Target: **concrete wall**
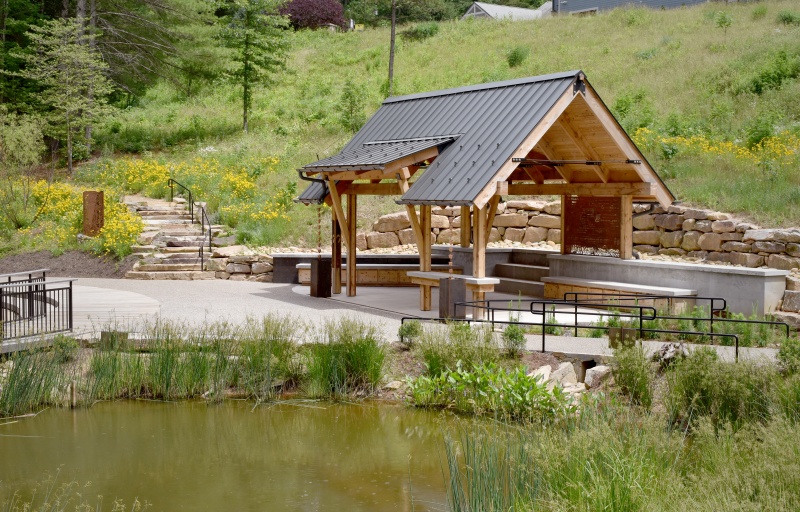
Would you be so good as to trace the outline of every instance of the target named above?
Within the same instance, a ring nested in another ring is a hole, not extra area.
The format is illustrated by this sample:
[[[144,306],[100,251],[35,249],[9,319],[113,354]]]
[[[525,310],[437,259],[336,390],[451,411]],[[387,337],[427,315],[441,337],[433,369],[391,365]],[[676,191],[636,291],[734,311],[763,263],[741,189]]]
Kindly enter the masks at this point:
[[[760,315],[771,312],[777,309],[785,291],[787,271],[771,269],[755,269],[739,267],[642,260],[624,260],[587,256],[554,254],[549,256],[550,266],[550,276],[569,277],[655,286],[682,288],[697,290],[698,296],[726,298],[730,311],[749,315],[754,312]]]

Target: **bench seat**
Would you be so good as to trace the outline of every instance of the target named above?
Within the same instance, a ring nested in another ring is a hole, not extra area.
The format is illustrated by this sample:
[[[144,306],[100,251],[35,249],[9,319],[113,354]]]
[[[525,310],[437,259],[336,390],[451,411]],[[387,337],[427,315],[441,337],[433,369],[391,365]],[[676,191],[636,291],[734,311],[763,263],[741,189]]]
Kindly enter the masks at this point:
[[[406,272],[420,269],[418,264],[379,264],[359,263],[357,267],[357,285],[364,286],[411,286],[415,285],[408,276]],[[298,280],[301,285],[310,285],[311,276],[310,263],[300,263],[296,265],[298,276]],[[433,264],[431,268],[449,275],[449,264]],[[342,263],[342,283],[346,284],[347,278],[346,269],[348,264]],[[462,274],[462,267],[453,266],[453,274]]]
[[[426,271],[410,271],[406,273],[410,278],[412,283],[427,286],[438,287],[441,279],[453,278],[465,281],[467,289],[471,291],[486,292],[490,292],[494,290],[494,286],[500,283],[500,279],[492,277],[476,278],[470,275],[451,274],[448,272]]]
[[[544,284],[544,297],[551,299],[563,299],[566,293],[584,293],[588,295],[578,295],[578,300],[597,300],[602,298],[604,303],[616,305],[630,305],[651,306],[661,310],[668,310],[672,313],[679,313],[690,311],[695,305],[696,290],[679,288],[655,286],[568,277],[542,277],[541,280]],[[652,299],[615,299],[620,294],[627,295],[658,296],[664,298]],[[598,297],[601,293],[604,297]]]

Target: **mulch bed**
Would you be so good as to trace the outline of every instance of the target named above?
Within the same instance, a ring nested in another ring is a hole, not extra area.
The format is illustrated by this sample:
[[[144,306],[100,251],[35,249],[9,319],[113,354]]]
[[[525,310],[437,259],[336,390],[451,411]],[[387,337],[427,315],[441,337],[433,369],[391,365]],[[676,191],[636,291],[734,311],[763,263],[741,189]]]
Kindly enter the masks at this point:
[[[69,251],[55,257],[48,251],[38,251],[31,253],[17,254],[0,258],[0,274],[19,272],[42,269],[49,269],[48,277],[104,278],[124,278],[125,273],[132,268],[137,258],[130,255],[121,261],[111,257],[100,257],[80,251]]]

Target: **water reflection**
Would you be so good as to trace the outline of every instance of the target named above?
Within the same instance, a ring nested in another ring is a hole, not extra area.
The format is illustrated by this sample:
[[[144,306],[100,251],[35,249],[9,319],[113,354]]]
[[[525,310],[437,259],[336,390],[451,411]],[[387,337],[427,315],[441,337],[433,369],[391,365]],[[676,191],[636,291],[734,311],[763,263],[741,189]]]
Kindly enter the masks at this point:
[[[63,465],[61,480],[92,481],[91,494],[103,494],[106,504],[118,497],[130,504],[136,496],[153,504],[153,510],[388,511],[411,511],[413,495],[415,511],[444,510],[445,502],[442,459],[442,432],[454,423],[447,416],[390,405],[299,402],[254,408],[252,403],[227,403],[215,406],[196,402],[162,403],[140,402],[97,403],[91,410],[49,410],[32,419],[0,426],[0,503],[10,490],[26,488]]]

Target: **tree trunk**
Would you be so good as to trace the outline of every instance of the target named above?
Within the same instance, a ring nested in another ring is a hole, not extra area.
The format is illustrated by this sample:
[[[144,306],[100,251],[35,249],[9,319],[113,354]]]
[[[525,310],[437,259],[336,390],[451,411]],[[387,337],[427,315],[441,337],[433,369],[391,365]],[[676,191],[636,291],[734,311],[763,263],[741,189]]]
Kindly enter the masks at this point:
[[[243,54],[244,58],[243,63],[243,70],[242,74],[243,86],[243,130],[246,134],[248,131],[248,113],[250,106],[250,97],[251,93],[250,88],[250,82],[251,78],[250,73],[250,47],[249,49],[250,44],[249,35],[245,35]]]
[[[70,13],[69,10],[69,4],[70,4],[69,0],[62,0],[62,18],[69,18]]]
[[[396,23],[396,0],[392,0],[391,11],[391,25],[390,48],[388,87],[388,94],[391,98],[393,94],[393,71],[394,63],[395,45]]]
[[[94,35],[96,30],[96,18],[97,14],[96,9],[96,0],[90,0],[89,8],[88,27],[88,32],[90,36]],[[85,128],[85,139],[87,150],[87,154],[91,154],[92,132],[92,124],[90,119]],[[94,88],[90,83],[87,93],[87,99],[91,109],[93,105],[94,101]],[[96,41],[94,37],[90,37],[89,42],[89,47],[93,53],[96,49]]]

